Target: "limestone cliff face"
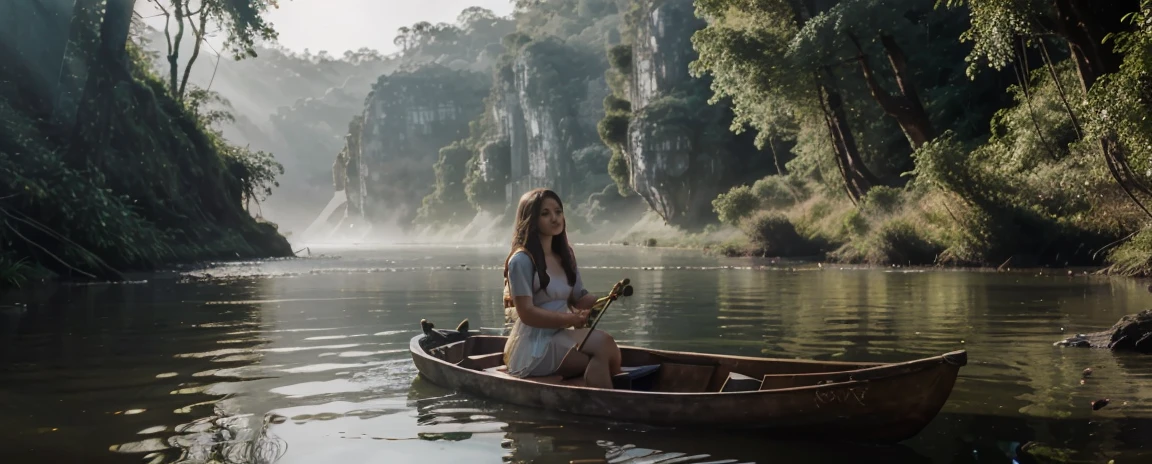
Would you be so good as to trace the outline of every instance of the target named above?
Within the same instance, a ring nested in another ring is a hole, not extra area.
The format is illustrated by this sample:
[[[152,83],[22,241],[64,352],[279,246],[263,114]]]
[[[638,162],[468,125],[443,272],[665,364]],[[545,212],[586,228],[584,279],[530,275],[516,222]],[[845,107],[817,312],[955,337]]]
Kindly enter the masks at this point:
[[[346,194],[348,215],[362,217],[363,213],[362,205],[364,197],[366,196],[365,185],[360,176],[361,157],[360,140],[363,124],[363,115],[357,115],[349,125],[349,131],[345,138],[345,147],[339,155],[335,166],[334,179],[336,190],[344,190]]]
[[[585,114],[588,98],[602,98],[606,90],[604,82],[592,78],[600,69],[588,66],[588,57],[555,40],[542,40],[525,45],[498,72],[492,100],[491,116],[494,126],[492,141],[481,150],[482,170],[485,182],[497,182],[505,178],[503,204],[514,204],[525,191],[535,188],[551,188],[564,197],[585,192],[575,184],[584,178],[574,171],[572,154],[587,146],[597,143],[594,123],[601,115]]]
[[[694,106],[708,104],[698,96],[702,83],[689,75],[689,63],[696,58],[690,39],[693,33],[706,25],[694,15],[692,0],[642,0],[645,14],[636,26],[632,50],[632,74],[628,89],[633,113],[629,127],[626,151],[631,187],[670,224],[679,225],[697,224],[712,215],[711,200],[728,187],[725,183],[729,169],[724,143],[709,143],[722,135],[714,125],[690,118]]]
[[[374,224],[394,223],[405,230],[409,227],[424,197],[434,189],[434,167],[440,148],[468,136],[468,122],[483,112],[483,99],[488,89],[488,80],[481,74],[468,71],[455,71],[435,65],[408,72],[400,72],[380,78],[367,100],[358,137],[349,137],[345,149],[347,156],[347,186],[350,210],[358,210],[363,217]]]

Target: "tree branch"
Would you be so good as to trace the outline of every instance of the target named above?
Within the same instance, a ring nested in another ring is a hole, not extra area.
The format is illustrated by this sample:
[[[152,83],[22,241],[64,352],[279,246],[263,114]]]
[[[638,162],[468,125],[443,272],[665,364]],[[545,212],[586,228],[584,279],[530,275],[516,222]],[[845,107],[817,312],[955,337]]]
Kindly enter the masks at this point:
[[[22,239],[29,244],[39,249],[63,265],[71,270],[84,275],[92,279],[96,279],[96,276],[76,268],[51,252],[41,245],[28,238],[21,234],[18,230],[5,220],[4,223],[8,228],[12,232],[18,237]]]
[[[167,9],[165,9],[161,2],[164,0],[151,0],[162,12],[162,13],[166,18],[164,32],[167,44],[167,52],[170,57],[173,50],[173,45],[172,38],[170,34],[170,26],[171,16]]]
[[[880,39],[887,55],[895,77],[897,85],[901,93],[910,105],[919,106],[920,102],[919,97],[911,78],[907,73],[908,66],[906,56],[893,37],[887,34],[881,34]]]
[[[181,44],[185,28],[184,19],[184,7],[188,0],[174,0],[174,15],[178,23],[178,27],[176,36],[174,40],[174,48],[172,48],[168,57],[170,68],[170,90],[175,98],[183,100],[178,93],[178,73],[179,65],[178,61],[180,42]]]
[[[1082,139],[1083,135],[1081,127],[1068,100],[1064,87],[1057,73],[1047,49],[1044,39],[1040,37],[1039,41],[1045,63],[1056,86],[1061,99],[1067,111],[1076,132],[1078,139]]]
[[[1033,108],[1031,104],[1031,93],[1029,89],[1028,82],[1030,75],[1030,71],[1027,64],[1026,51],[1023,38],[1021,38],[1021,46],[1019,52],[1016,52],[1014,47],[1014,53],[1020,53],[1020,60],[1013,65],[1018,81],[1024,94],[1024,98],[1029,115],[1040,142],[1053,160],[1058,160],[1059,156],[1047,141],[1038,122]]]
[[[859,54],[857,58],[866,82],[873,97],[886,109],[896,104],[893,97],[880,86],[874,75],[869,63],[867,55],[863,50],[857,38],[851,32],[846,32],[846,34],[857,50]]]
[[[123,277],[119,271],[109,265],[95,254],[75,242],[43,225],[33,219],[27,217],[23,218],[18,217],[11,212],[3,208],[0,208],[0,213],[12,219],[28,225],[50,236],[76,247],[87,254],[98,263],[122,279]]]
[[[178,99],[183,100],[193,64],[197,59],[201,48],[202,43],[205,39],[208,16],[207,12],[204,12],[205,7],[202,3],[199,13],[198,11],[200,24],[198,29],[195,21],[189,22],[195,38],[195,43],[191,57],[185,67],[178,93]]]

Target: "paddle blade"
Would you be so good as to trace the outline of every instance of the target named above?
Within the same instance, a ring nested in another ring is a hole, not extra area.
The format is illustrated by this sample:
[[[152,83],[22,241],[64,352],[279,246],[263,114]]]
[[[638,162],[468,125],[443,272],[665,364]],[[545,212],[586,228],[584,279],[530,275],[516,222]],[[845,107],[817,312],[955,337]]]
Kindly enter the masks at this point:
[[[629,285],[623,288],[622,295],[628,297],[629,297],[633,295],[633,286]]]

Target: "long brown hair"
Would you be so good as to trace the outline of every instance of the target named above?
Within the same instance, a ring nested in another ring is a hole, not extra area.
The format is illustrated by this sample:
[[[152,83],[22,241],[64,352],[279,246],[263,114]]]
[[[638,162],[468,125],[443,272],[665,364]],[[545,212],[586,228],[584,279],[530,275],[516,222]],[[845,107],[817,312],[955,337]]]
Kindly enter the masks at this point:
[[[504,277],[508,277],[508,262],[515,253],[522,250],[526,251],[532,258],[542,288],[547,288],[550,281],[544,256],[544,250],[539,238],[539,230],[538,226],[541,210],[545,199],[550,198],[556,201],[562,212],[564,208],[559,195],[553,191],[548,189],[539,188],[526,192],[519,201],[511,244],[511,250],[505,262]],[[553,237],[551,245],[553,252],[559,256],[569,285],[574,286],[576,282],[576,267],[574,255],[567,238],[566,221],[564,229],[560,234]]]

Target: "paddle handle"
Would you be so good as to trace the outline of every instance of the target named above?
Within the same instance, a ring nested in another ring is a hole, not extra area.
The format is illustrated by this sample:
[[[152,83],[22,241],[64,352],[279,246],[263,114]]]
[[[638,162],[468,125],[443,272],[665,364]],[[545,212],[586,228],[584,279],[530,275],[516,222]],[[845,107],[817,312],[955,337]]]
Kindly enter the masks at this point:
[[[618,296],[620,289],[629,284],[630,280],[626,278],[614,285],[609,294],[609,298],[602,309],[600,311],[582,340],[575,348],[578,351],[582,350],[583,346],[594,330],[599,321],[604,315],[611,304],[615,301]]]

